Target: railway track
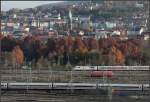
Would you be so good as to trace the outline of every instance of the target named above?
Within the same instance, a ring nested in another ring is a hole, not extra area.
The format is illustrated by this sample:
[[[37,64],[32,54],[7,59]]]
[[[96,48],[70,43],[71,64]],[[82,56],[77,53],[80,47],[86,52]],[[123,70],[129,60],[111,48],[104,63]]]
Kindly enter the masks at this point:
[[[53,86],[53,91],[50,89],[51,85],[48,85],[49,89],[43,90],[34,90],[32,89],[36,86],[32,85],[24,85],[24,90],[16,90],[15,87],[19,87],[17,86],[13,86],[14,90],[10,90],[6,88],[7,90],[8,91],[4,90],[5,91],[2,95],[1,101],[4,102],[57,102],[121,102],[119,101],[126,102],[148,102],[149,95],[148,91],[150,86],[146,86],[149,84],[149,70],[129,70],[131,69],[125,70],[113,70],[114,75],[110,78],[104,77],[91,77],[89,74],[90,71],[74,71],[76,70],[70,71],[52,71],[47,69],[43,70],[39,70],[33,69],[30,74],[30,70],[18,69],[10,70],[4,69],[6,70],[1,70],[2,73],[1,78],[3,83],[20,83],[24,82],[41,83],[61,83],[63,84],[58,84]],[[110,84],[114,85],[116,83],[122,83],[118,85],[120,85],[124,84],[129,85],[134,84],[139,85],[137,89],[137,90],[129,88],[124,88],[108,87],[107,83]],[[103,85],[103,89],[108,90],[104,92],[108,92],[109,88],[115,89],[116,91],[109,96],[108,93],[104,95],[105,94],[95,93],[98,89],[102,89],[102,85]],[[74,86],[73,83],[93,83],[95,87],[89,86],[91,87],[85,88],[81,85]],[[74,91],[80,88],[86,92],[76,91]],[[93,88],[91,93],[88,88]],[[69,83],[66,87],[63,83]],[[54,91],[55,88],[58,91]],[[110,100],[110,96],[111,98],[112,96],[111,101]],[[27,89],[28,86],[28,91]],[[125,89],[123,90],[120,89]]]
[[[90,72],[92,71],[52,71],[40,70],[40,73],[38,70],[34,70],[30,72],[29,70],[16,70],[18,71],[12,70],[2,70],[1,79],[2,82],[13,82],[11,81],[20,82],[24,82],[32,80],[32,82],[51,82],[49,81],[58,82],[71,82],[69,81],[76,82],[98,82],[103,83],[107,82],[112,83],[125,83],[123,84],[131,83],[135,84],[144,83],[149,83],[149,71],[130,71],[113,71],[113,76],[111,78],[103,77],[91,77]]]
[[[127,96],[126,95],[131,92],[125,92],[123,97],[123,93],[122,96],[118,94],[119,95],[115,94],[112,95],[112,99],[110,100],[109,101],[109,96],[105,94],[106,95],[98,94],[87,94],[83,93],[85,94],[80,93],[76,94],[76,93],[69,94],[59,93],[54,92],[53,94],[51,93],[50,93],[43,91],[27,91],[29,92],[24,91],[20,92],[21,91],[7,91],[6,93],[2,95],[1,100],[3,102],[121,102],[119,101],[124,102],[148,102],[148,96],[144,96],[140,95],[136,96],[136,95]]]

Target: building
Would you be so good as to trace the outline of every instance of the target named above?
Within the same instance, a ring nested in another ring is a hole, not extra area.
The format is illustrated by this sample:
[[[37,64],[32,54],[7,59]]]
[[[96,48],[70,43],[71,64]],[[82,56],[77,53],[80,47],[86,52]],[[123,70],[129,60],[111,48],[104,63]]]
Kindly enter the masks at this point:
[[[150,32],[142,32],[141,37],[145,40],[149,40],[150,38]]]
[[[51,30],[54,26],[54,24],[62,25],[63,24],[67,23],[65,20],[53,18],[46,18],[48,19],[34,20],[33,20],[31,25],[34,26],[42,28],[46,28],[50,29],[51,27]]]

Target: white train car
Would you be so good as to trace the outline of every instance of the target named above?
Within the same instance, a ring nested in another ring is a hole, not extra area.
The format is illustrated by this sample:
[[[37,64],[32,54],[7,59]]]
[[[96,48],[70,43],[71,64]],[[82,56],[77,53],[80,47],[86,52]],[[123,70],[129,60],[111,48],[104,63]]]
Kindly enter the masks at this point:
[[[1,83],[1,89],[7,89],[8,85],[8,83]]]
[[[80,70],[84,71],[97,70],[97,66],[76,66],[72,69],[76,71],[82,71]]]
[[[51,89],[52,87],[52,83],[8,83],[8,88],[11,89]]]
[[[146,71],[150,70],[150,67],[148,66],[75,66],[73,69],[73,70],[78,71],[87,71],[100,70],[104,70],[117,71],[117,70],[126,71],[130,70],[137,71],[135,70],[142,71]]]

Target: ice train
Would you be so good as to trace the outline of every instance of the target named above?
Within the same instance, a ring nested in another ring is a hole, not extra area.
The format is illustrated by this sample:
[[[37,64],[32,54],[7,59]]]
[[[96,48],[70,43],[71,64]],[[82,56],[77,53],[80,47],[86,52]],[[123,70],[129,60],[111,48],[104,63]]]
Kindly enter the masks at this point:
[[[101,89],[109,87],[112,87],[112,89],[117,90],[121,90],[140,91],[149,90],[149,84],[115,84],[99,83],[29,83],[23,82],[25,83],[17,82],[14,83],[12,82],[8,83],[1,83],[1,89],[4,90],[12,90],[10,89],[18,90],[23,89],[23,90],[27,89],[36,90],[49,90],[54,89],[52,90],[72,89],[76,90],[97,89]]]

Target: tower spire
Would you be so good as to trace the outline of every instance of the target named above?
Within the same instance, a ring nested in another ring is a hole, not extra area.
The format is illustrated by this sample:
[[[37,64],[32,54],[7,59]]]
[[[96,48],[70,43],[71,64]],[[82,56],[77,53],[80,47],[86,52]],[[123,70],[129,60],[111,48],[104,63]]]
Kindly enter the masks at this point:
[[[69,14],[70,26],[70,30],[72,30],[72,13],[70,8],[69,10]]]

